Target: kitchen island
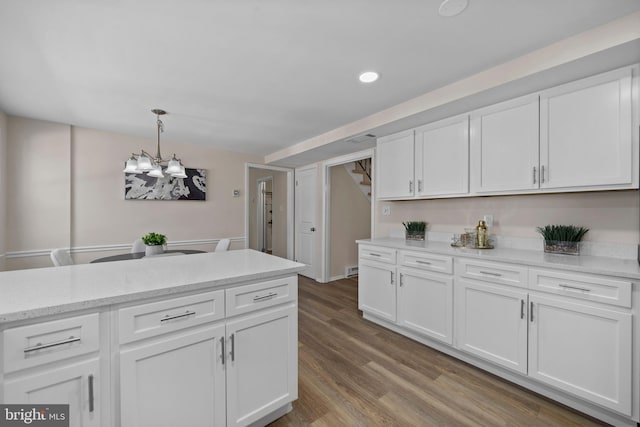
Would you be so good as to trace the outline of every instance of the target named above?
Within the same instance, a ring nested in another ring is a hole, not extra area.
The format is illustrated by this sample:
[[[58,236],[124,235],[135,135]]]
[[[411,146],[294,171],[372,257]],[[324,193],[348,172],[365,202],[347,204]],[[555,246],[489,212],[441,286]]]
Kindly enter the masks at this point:
[[[305,265],[251,250],[221,252],[7,272],[0,273],[0,328],[2,334],[0,403],[34,404],[69,403],[70,425],[125,426],[165,425],[222,426],[263,425],[288,412],[297,396],[297,274]]]

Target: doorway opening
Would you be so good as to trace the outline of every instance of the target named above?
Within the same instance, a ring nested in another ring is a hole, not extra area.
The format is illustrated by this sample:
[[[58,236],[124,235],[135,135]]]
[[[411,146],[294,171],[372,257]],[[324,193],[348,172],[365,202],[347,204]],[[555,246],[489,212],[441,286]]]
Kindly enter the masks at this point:
[[[294,173],[292,169],[256,164],[246,163],[245,168],[245,225],[246,247],[252,249],[269,253],[283,258],[294,259],[294,235],[293,224],[294,220],[293,185]]]
[[[261,251],[269,254],[273,253],[272,241],[273,223],[273,176],[257,179],[257,197],[256,208],[257,222],[256,220],[257,230],[256,232],[258,241],[257,246]]]
[[[373,232],[373,170],[372,166],[373,150],[365,150],[360,152],[330,160],[324,163],[325,168],[324,229],[324,246],[323,281],[330,281],[357,275],[358,263],[358,248],[355,240],[372,238]]]

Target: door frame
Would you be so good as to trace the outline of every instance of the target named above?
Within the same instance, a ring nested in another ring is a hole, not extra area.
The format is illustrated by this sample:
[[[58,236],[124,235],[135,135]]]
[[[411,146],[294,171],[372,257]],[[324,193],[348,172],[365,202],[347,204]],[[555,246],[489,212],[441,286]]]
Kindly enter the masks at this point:
[[[266,182],[270,182],[273,187],[273,176],[270,176],[258,178],[256,183],[257,187],[256,192],[257,196],[256,207],[256,216],[257,236],[258,246],[263,251],[267,251],[265,235],[266,229],[265,219],[266,187]]]
[[[249,234],[250,230],[249,217],[251,203],[249,198],[250,192],[249,172],[251,168],[272,170],[286,173],[287,189],[287,210],[286,214],[287,220],[286,238],[287,254],[287,259],[293,260],[294,256],[294,196],[293,192],[294,186],[294,170],[289,168],[280,167],[261,164],[249,163],[245,163],[245,239],[244,247],[249,248]]]
[[[367,158],[371,158],[372,165],[375,165],[375,149],[372,148],[333,158],[322,162],[323,184],[323,191],[321,215],[322,217],[320,222],[322,227],[321,242],[320,283],[327,283],[331,277],[329,269],[330,251],[330,193],[331,189],[329,168],[353,162]],[[371,188],[371,227],[370,236],[374,237],[375,223],[375,171],[372,167]]]

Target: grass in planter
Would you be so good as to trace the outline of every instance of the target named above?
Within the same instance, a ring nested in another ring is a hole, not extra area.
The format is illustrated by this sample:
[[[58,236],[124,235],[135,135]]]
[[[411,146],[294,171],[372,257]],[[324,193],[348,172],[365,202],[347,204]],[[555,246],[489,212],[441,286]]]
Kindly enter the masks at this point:
[[[547,225],[543,227],[537,227],[537,231],[542,235],[545,241],[557,241],[576,242],[580,242],[585,234],[590,230],[581,226],[567,225]]]
[[[402,222],[403,226],[404,226],[406,231],[412,233],[425,232],[427,225],[427,223],[423,221],[410,221],[406,222]]]

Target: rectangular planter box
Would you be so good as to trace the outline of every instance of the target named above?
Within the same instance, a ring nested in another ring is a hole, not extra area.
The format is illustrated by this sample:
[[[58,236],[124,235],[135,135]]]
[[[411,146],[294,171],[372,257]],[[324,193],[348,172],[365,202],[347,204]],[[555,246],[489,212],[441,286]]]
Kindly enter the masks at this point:
[[[411,240],[424,241],[425,239],[425,232],[413,232],[405,231],[405,236],[406,240]]]
[[[579,255],[580,249],[580,242],[554,241],[544,240],[544,252],[547,253],[563,254],[574,255]]]

